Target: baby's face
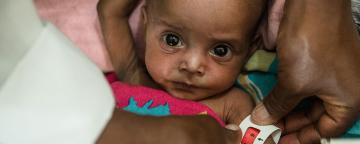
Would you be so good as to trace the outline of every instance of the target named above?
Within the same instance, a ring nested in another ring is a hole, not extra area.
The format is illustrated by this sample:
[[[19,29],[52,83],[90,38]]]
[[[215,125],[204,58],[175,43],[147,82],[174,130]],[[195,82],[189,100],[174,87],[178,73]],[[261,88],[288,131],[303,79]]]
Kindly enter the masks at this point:
[[[144,12],[146,28],[146,42],[145,61],[147,69],[153,79],[172,95],[178,98],[193,100],[200,100],[223,92],[232,87],[239,73],[249,54],[249,46],[252,34],[260,16],[262,6],[259,0],[156,0],[156,2],[150,2]]]

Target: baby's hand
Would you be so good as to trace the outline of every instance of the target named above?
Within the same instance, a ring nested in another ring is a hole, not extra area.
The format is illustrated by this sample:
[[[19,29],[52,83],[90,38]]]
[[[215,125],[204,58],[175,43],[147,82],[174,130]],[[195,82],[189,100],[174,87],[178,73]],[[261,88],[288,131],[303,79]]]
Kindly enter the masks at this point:
[[[119,17],[117,18],[125,17],[129,17],[132,12],[136,6],[139,2],[139,0],[100,0],[97,6],[98,13],[100,18],[105,17]]]
[[[130,16],[132,12],[140,1],[138,0],[100,0],[97,6],[99,18],[104,39],[105,45],[109,53],[112,64],[115,72],[120,81],[133,84],[142,84],[147,83],[148,78],[146,72],[145,74],[144,68],[139,60],[135,50],[135,47],[133,38],[128,21]]]
[[[254,102],[253,102],[251,97],[241,90],[237,88],[234,87],[229,90],[228,91],[218,95],[208,98],[199,102],[206,105],[214,111],[225,123],[226,124],[234,124],[239,125],[242,120],[246,118],[245,117],[249,115],[254,107]]]

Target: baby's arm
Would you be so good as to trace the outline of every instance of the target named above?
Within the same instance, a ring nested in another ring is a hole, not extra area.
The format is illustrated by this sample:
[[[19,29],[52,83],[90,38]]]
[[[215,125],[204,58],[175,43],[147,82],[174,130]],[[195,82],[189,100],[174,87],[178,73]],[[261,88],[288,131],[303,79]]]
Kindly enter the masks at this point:
[[[143,67],[139,60],[135,50],[134,42],[128,21],[129,17],[136,6],[139,0],[121,0],[115,1],[116,5],[112,0],[101,0],[98,5],[98,13],[104,38],[106,46],[110,55],[111,60],[115,71],[117,75],[120,80],[128,83],[137,84],[141,83],[145,75]]]
[[[250,115],[251,112],[254,107],[254,103],[251,97],[241,90],[237,88],[234,87],[232,88],[226,92],[205,100],[204,100],[200,102],[208,106],[224,120],[225,124],[234,124],[239,125],[242,120],[247,116]]]

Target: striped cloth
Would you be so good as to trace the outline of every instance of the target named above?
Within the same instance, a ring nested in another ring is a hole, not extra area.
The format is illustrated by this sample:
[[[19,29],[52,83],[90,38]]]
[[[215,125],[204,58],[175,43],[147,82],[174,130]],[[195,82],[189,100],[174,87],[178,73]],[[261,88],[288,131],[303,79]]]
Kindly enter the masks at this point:
[[[252,96],[256,103],[260,102],[265,96],[269,94],[272,89],[275,85],[277,81],[276,77],[278,61],[276,57],[276,54],[271,52],[267,52],[263,50],[257,50],[253,55],[245,66],[245,71],[249,72],[245,74],[240,74],[236,82],[236,86],[240,87],[242,89]]]

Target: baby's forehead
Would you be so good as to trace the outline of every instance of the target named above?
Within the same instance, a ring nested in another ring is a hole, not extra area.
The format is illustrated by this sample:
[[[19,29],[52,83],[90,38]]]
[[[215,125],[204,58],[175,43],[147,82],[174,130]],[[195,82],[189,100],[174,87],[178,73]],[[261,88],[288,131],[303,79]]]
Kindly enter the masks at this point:
[[[162,18],[173,23],[178,23],[181,25],[192,25],[188,26],[197,30],[207,28],[206,30],[225,31],[237,30],[244,34],[248,34],[255,26],[261,14],[266,0],[148,0],[149,14],[156,18]]]
[[[224,20],[228,21],[232,20],[234,21],[241,20],[245,20],[258,19],[261,15],[264,8],[265,2],[267,0],[147,0],[147,4],[149,8],[147,13],[153,14],[164,15],[168,14],[173,16],[185,16],[190,19],[194,18],[198,19],[200,18],[218,20]]]
[[[256,11],[260,10],[261,11],[264,7],[265,1],[267,0],[147,0],[146,4],[154,6],[158,9],[156,10],[162,10],[165,8],[170,8],[168,9],[174,8],[174,9],[182,7],[185,10],[193,8],[188,6],[200,5],[203,5],[203,7],[198,7],[198,10],[202,8],[210,9],[223,10],[225,9],[230,10],[236,10],[244,12],[251,11]],[[247,7],[249,8],[244,8]]]

